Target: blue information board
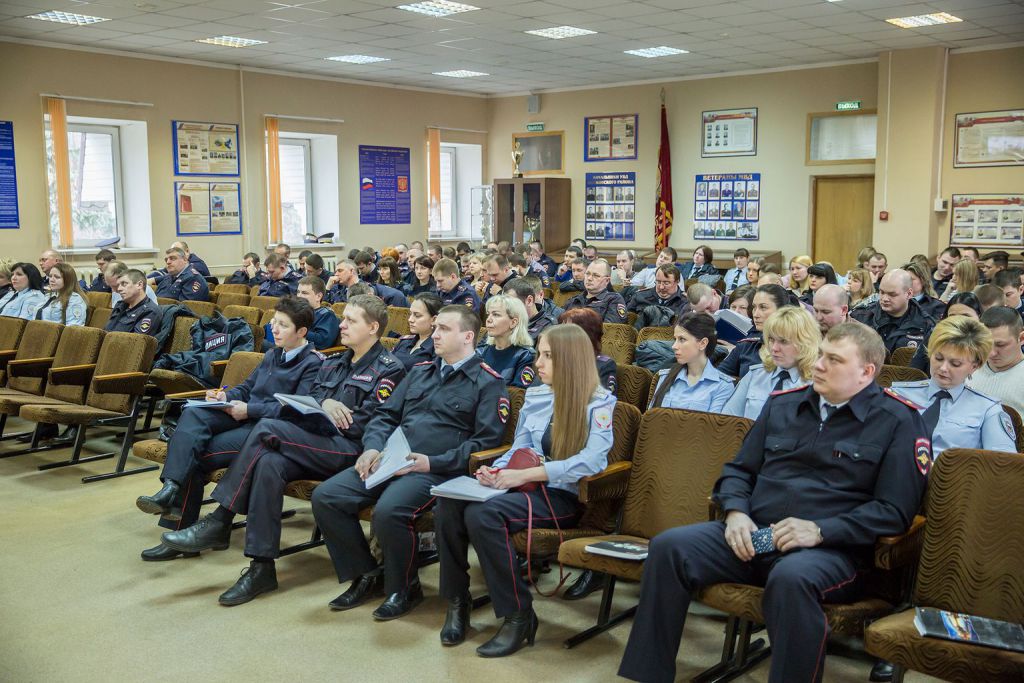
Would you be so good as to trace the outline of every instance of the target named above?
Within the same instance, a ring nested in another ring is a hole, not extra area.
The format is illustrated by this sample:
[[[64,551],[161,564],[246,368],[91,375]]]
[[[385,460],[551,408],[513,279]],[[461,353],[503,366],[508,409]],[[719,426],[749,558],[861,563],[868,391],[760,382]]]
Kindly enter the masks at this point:
[[[590,240],[610,240],[633,241],[635,237],[635,196],[636,172],[618,172],[616,173],[586,173],[585,239]]]
[[[410,175],[410,148],[359,145],[360,198],[360,224],[407,224],[411,222]]]
[[[698,241],[721,239],[730,240],[759,240],[760,208],[762,193],[760,173],[726,173],[722,174],[698,174],[696,179],[693,238]]]
[[[16,229],[20,227],[18,204],[16,171],[13,128],[13,121],[0,121],[0,229]]]

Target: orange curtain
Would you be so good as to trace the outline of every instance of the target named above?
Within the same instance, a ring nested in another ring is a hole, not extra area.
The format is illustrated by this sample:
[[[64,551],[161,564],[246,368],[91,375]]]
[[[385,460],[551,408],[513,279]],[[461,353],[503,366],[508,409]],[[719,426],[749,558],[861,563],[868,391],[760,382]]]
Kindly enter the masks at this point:
[[[46,108],[49,119],[53,148],[56,182],[57,208],[60,241],[59,248],[69,248],[73,246],[73,233],[71,203],[71,193],[67,122],[65,100],[58,98],[46,98]]]
[[[283,241],[281,193],[279,139],[279,120],[274,117],[266,117],[265,124],[267,151],[267,176],[269,227],[269,240],[272,245]]]
[[[428,225],[430,231],[440,231],[442,227],[441,222],[441,174],[440,151],[441,142],[440,135],[440,129],[428,127],[427,132],[428,158]]]

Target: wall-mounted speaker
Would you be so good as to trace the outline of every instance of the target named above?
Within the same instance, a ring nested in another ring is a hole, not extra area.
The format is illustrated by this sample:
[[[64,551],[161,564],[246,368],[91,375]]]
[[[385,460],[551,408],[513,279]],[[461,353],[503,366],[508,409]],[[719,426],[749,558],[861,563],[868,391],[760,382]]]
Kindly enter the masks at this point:
[[[529,95],[527,101],[528,114],[538,114],[540,111],[540,95]]]

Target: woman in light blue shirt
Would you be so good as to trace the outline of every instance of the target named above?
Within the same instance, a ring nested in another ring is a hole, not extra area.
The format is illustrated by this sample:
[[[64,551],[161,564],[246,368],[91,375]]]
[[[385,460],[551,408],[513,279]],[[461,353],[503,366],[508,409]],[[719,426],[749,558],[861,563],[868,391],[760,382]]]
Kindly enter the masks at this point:
[[[677,364],[672,368],[660,369],[654,396],[649,407],[659,407],[709,412],[720,412],[732,394],[734,386],[731,378],[718,372],[710,361],[715,349],[717,338],[714,317],[705,313],[687,313],[675,322],[673,350]]]
[[[38,310],[35,317],[39,319],[74,326],[85,326],[88,312],[88,307],[77,279],[77,275],[73,267],[66,263],[56,263],[48,272],[50,296]]]
[[[443,645],[454,646],[464,641],[471,608],[468,550],[471,542],[475,548],[496,615],[505,620],[498,633],[476,651],[483,657],[502,657],[518,651],[525,644],[533,644],[538,622],[532,606],[530,587],[522,576],[510,537],[531,525],[536,528],[569,528],[577,525],[581,511],[577,496],[578,480],[604,470],[613,441],[612,426],[616,397],[600,386],[589,337],[577,324],[562,324],[544,329],[538,341],[538,356],[535,366],[541,385],[529,388],[519,415],[515,439],[510,449],[491,466],[478,469],[476,477],[481,486],[509,491],[480,503],[441,498],[435,518],[441,567],[440,592],[449,602],[441,639]],[[519,449],[530,449],[543,460],[541,465],[525,469],[509,469],[505,466]],[[532,484],[538,487],[526,492],[514,489]]]
[[[46,301],[46,294],[42,291],[43,279],[37,267],[31,263],[20,262],[14,264],[11,270],[11,281],[12,289],[0,299],[0,315],[21,318],[27,320],[33,320],[39,307]]]
[[[764,327],[764,342],[760,350],[761,364],[753,365],[739,382],[723,410],[725,414],[757,419],[772,392],[788,390],[805,386],[810,382],[813,365],[817,359],[822,336],[816,320],[802,308],[792,307],[783,307],[768,317]]]

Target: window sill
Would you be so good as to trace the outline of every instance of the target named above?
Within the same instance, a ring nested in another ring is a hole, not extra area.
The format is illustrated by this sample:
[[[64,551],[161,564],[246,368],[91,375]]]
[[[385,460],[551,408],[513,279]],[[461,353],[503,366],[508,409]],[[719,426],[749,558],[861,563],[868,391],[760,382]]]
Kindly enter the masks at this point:
[[[100,249],[96,247],[89,247],[87,248],[56,248],[55,250],[63,257],[69,257],[73,258],[83,256],[87,256],[94,257]],[[159,250],[152,248],[126,248],[111,249],[115,255],[140,256],[156,256]]]
[[[291,245],[292,253],[296,255],[302,251],[308,249],[317,253],[332,252],[347,252],[348,248],[344,242],[335,242],[331,243],[303,243]],[[277,243],[265,245],[265,251],[269,253],[273,251]]]

